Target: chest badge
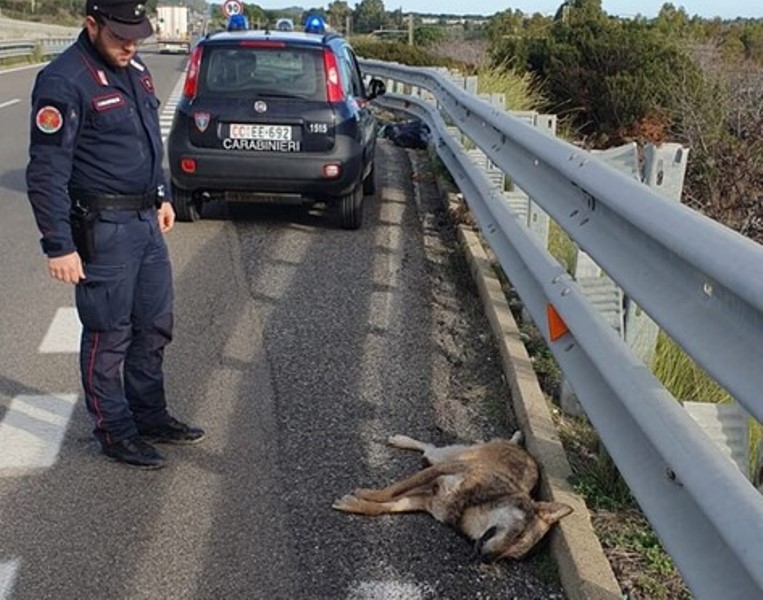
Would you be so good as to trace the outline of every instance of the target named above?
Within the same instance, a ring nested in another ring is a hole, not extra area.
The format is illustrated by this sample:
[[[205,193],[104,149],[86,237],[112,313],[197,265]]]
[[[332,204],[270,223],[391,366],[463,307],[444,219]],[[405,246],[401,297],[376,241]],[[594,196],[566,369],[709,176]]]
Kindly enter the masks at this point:
[[[60,111],[56,107],[48,105],[41,108],[37,111],[35,120],[37,128],[44,133],[51,134],[58,132],[63,127],[63,117]]]
[[[210,113],[204,111],[194,112],[194,122],[198,130],[203,133],[207,128],[210,122]]]
[[[97,112],[101,112],[118,108],[126,104],[125,100],[120,93],[115,93],[93,98],[92,103],[93,107]]]

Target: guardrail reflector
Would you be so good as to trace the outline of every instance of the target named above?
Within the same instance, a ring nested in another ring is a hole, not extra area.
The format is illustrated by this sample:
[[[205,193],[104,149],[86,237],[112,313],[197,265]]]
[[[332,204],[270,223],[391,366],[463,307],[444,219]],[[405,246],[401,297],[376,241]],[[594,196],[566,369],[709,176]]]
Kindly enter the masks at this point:
[[[549,339],[551,342],[555,341],[570,331],[567,326],[552,304],[547,304],[546,310],[547,316]]]

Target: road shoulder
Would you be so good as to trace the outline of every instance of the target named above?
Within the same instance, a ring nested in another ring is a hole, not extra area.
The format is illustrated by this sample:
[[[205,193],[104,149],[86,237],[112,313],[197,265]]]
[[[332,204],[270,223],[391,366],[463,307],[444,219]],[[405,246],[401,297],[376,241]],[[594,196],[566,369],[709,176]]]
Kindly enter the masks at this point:
[[[561,583],[569,600],[618,600],[623,597],[618,583],[593,528],[589,512],[582,498],[574,492],[569,482],[572,472],[529,356],[520,337],[519,328],[511,312],[500,282],[491,264],[477,231],[467,226],[458,225],[458,236],[484,306],[485,312],[500,352],[503,370],[511,390],[511,408],[524,435],[527,449],[539,462],[542,470],[541,495],[548,500],[567,503],[574,508],[574,513],[559,522],[551,537],[551,552],[557,564]],[[461,203],[440,174],[435,174],[435,183],[442,201],[450,208],[456,208]]]

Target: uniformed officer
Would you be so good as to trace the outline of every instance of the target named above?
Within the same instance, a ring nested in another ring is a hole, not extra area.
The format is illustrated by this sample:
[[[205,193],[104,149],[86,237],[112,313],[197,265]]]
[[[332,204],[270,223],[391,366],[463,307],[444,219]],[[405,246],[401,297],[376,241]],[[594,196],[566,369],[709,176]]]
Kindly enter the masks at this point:
[[[87,0],[84,28],[76,42],[38,74],[32,95],[30,158],[27,170],[28,194],[40,232],[51,277],[75,285],[76,306],[83,326],[80,354],[80,366],[87,408],[94,420],[94,433],[107,457],[143,468],[160,468],[165,460],[149,442],[196,443],[204,437],[204,430],[181,423],[167,413],[162,366],[164,348],[171,340],[173,324],[171,266],[163,234],[173,227],[175,216],[166,191],[162,167],[163,147],[158,118],[158,102],[149,70],[136,54],[138,43],[153,33],[144,5],[137,0]]]

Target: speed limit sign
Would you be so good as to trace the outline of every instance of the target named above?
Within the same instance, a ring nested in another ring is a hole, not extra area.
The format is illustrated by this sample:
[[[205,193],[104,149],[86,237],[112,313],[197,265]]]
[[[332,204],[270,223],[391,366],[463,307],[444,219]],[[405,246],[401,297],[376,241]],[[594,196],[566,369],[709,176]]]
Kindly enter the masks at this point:
[[[225,0],[221,8],[222,12],[225,17],[229,17],[234,15],[243,14],[243,6],[240,0]]]

